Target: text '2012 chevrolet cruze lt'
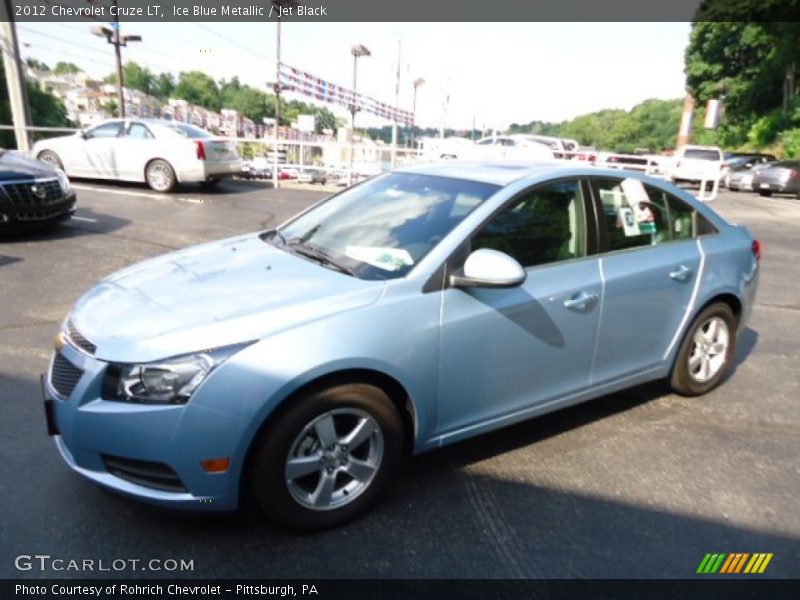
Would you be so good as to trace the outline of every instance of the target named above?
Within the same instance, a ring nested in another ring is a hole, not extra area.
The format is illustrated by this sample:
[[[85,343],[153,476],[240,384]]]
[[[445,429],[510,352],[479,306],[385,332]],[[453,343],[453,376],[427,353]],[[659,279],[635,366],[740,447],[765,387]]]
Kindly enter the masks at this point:
[[[736,338],[750,315],[757,287],[760,249],[745,228],[729,224],[685,191],[640,174],[548,165],[453,163],[410,167],[374,178],[331,197],[275,229],[193,247],[134,265],[102,280],[80,298],[61,328],[44,386],[48,428],[69,467],[104,486],[151,503],[198,510],[232,510],[249,493],[276,521],[297,529],[318,529],[339,524],[362,512],[388,484],[403,452],[418,453],[650,380],[668,379],[676,393],[696,396],[718,386],[732,362]]]

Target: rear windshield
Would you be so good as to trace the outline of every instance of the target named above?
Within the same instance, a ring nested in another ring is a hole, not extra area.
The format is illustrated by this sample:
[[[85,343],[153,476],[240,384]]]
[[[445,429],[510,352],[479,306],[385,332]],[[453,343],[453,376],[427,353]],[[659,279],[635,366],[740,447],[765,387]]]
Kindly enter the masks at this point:
[[[213,137],[210,133],[198,127],[184,123],[173,122],[165,124],[166,127],[184,137],[192,139],[206,138]]]
[[[714,161],[719,161],[721,158],[719,151],[706,149],[686,149],[684,153],[684,158],[689,159],[696,159]]]

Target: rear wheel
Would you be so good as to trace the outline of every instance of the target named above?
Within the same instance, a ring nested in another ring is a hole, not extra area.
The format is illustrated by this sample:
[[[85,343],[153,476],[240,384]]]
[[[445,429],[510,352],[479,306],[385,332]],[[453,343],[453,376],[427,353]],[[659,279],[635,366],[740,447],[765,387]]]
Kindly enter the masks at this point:
[[[772,192],[768,190],[759,190],[759,195],[765,197],[770,197],[772,196]]]
[[[333,527],[356,517],[370,505],[389,481],[401,455],[403,435],[402,421],[396,407],[382,390],[368,384],[347,384],[326,389],[295,400],[262,435],[255,449],[251,476],[256,500],[264,511],[277,522],[292,529],[310,531]]]
[[[54,168],[63,169],[63,164],[61,161],[59,156],[54,152],[50,150],[44,150],[37,155],[37,159],[45,163]]]
[[[692,396],[704,394],[716,387],[720,382],[733,360],[736,337],[736,319],[729,305],[724,303],[716,303],[709,306],[698,315],[687,332],[674,363],[670,379],[671,386],[674,391],[685,396]]]
[[[174,171],[170,164],[161,159],[157,159],[150,162],[147,166],[145,172],[145,177],[148,185],[155,191],[162,193],[167,193],[173,190],[178,182]]]

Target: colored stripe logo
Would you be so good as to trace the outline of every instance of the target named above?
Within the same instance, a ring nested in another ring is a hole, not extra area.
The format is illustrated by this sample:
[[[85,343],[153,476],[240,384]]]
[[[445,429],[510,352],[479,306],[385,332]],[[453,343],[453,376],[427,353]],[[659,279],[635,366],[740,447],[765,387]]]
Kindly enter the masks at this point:
[[[762,574],[766,569],[773,556],[773,553],[707,553],[702,560],[695,573],[702,574]]]

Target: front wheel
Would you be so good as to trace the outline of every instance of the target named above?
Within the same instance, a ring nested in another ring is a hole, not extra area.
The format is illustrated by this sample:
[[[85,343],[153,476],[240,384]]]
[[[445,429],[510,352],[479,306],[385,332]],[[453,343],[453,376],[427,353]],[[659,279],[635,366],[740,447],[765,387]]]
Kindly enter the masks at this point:
[[[687,332],[674,363],[670,379],[671,386],[674,391],[685,396],[694,396],[707,393],[718,385],[733,361],[736,337],[736,319],[729,305],[721,302],[709,306],[698,315]]]
[[[263,433],[254,450],[251,477],[256,500],[263,510],[278,523],[297,530],[308,531],[321,530],[341,524],[361,514],[375,499],[390,480],[402,452],[403,426],[398,410],[382,390],[368,384],[347,384],[326,389],[294,400]]]
[[[147,165],[145,173],[146,181],[150,188],[161,193],[167,193],[172,191],[175,187],[177,183],[177,179],[174,171],[170,164],[160,158],[152,161]]]
[[[768,190],[759,190],[759,195],[765,197],[770,197],[772,196],[772,192]]]

